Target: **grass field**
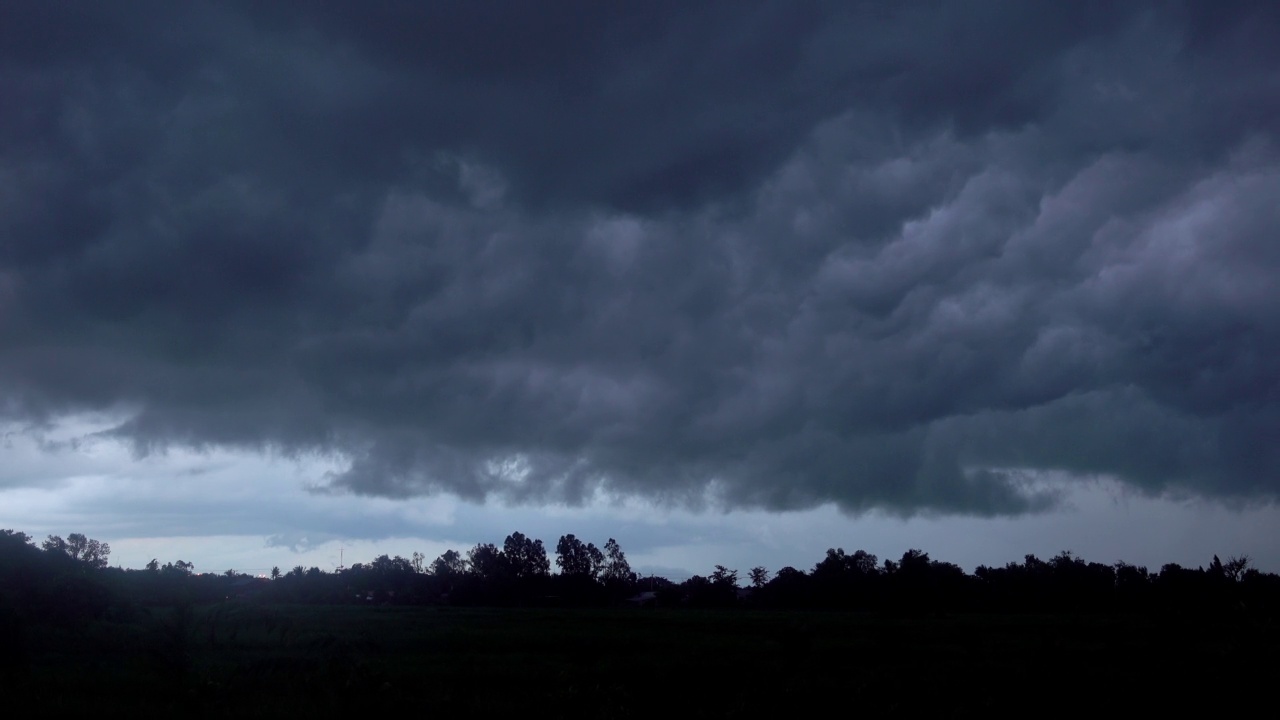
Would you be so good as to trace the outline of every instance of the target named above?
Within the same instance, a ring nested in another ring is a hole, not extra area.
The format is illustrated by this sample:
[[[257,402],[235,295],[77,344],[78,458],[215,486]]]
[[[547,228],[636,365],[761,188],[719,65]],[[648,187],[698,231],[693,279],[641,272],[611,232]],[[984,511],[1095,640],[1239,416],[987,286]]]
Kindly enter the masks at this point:
[[[842,613],[661,610],[544,610],[339,606],[263,606],[229,603],[208,607],[141,609],[74,627],[30,627],[5,680],[11,694],[35,700],[39,713],[90,715],[105,709],[227,717],[361,714],[367,711],[411,711],[462,716],[637,717],[734,717],[823,712],[831,707],[878,716],[928,712],[947,716],[1127,706],[1137,709],[1186,709],[1207,701],[1220,710],[1256,700],[1274,704],[1280,632],[1269,623],[1162,618],[986,615],[900,618]]]

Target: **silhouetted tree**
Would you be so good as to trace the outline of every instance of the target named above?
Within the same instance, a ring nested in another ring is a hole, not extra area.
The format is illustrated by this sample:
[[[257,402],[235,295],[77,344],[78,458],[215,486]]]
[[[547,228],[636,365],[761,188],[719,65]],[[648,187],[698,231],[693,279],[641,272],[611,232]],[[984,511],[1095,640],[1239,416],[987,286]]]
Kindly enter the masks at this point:
[[[25,545],[30,544],[32,540],[31,536],[27,535],[26,533],[9,529],[0,529],[0,542],[7,542],[12,544]]]
[[[608,584],[624,584],[629,585],[635,582],[635,576],[618,542],[613,538],[609,538],[606,543],[604,552],[605,556],[602,571],[602,579]]]
[[[688,605],[696,607],[725,607],[733,605],[736,601],[737,585],[737,572],[722,565],[716,565],[711,577],[694,576],[680,585]]]
[[[562,575],[569,577],[587,577],[595,580],[604,561],[603,553],[592,544],[584,543],[572,534],[561,536],[558,542],[556,550],[557,555],[556,564],[560,569]]]
[[[738,585],[737,571],[722,565],[716,565],[714,570],[710,578],[714,584],[731,588],[736,590]]]
[[[69,535],[67,544],[71,557],[84,563],[93,568],[105,568],[108,564],[108,557],[110,553],[110,548],[108,544],[91,539],[82,534],[74,533]]]
[[[1219,558],[1196,570],[1169,563],[1156,573],[1120,561],[1112,565],[1088,562],[1066,550],[1045,561],[1030,555],[1001,567],[979,566],[972,575],[914,548],[880,566],[872,554],[830,549],[810,574],[785,566],[771,580],[764,566],[750,569],[751,605],[784,608],[831,607],[895,611],[1106,612],[1112,611],[1196,613],[1206,618],[1280,617],[1280,577],[1253,569],[1247,556]],[[298,566],[283,576],[278,566],[271,569],[272,583],[259,587],[266,597],[283,602],[349,602],[369,598],[384,602],[450,602],[464,604],[554,603],[569,606],[594,606],[632,596],[635,578],[617,541],[611,537],[602,551],[567,534],[557,544],[559,574],[551,578],[543,544],[516,532],[507,537],[502,547],[483,543],[470,550],[470,564],[454,549],[443,553],[424,574],[424,557],[416,552],[412,559],[383,555],[336,575]],[[258,590],[259,586],[233,571],[195,576],[192,563],[149,561],[145,571],[114,569],[86,572],[103,566],[109,547],[76,533],[65,540],[53,534],[37,546],[26,533],[0,529],[0,612],[8,608],[10,623],[82,623],[103,615],[107,608],[125,604],[211,603],[233,594]],[[660,578],[646,579],[639,589],[656,591],[658,604],[724,608],[737,604],[738,572],[719,564],[709,577],[695,577],[679,585]]]
[[[45,552],[53,554],[67,554],[67,543],[60,536],[50,535],[42,542],[41,547]]]
[[[1209,573],[1214,576],[1235,583],[1239,581],[1248,567],[1250,561],[1247,556],[1231,556],[1226,563],[1222,563],[1217,555],[1214,555],[1209,569]]]
[[[517,578],[525,578],[548,575],[550,564],[542,541],[529,538],[518,532],[514,532],[505,539],[503,553],[510,568],[511,574]]]
[[[370,571],[385,576],[395,576],[410,575],[415,573],[412,562],[400,556],[390,557],[384,554],[374,559],[368,567]]]
[[[491,543],[479,543],[468,552],[468,566],[471,573],[482,581],[493,582],[504,578],[507,570],[507,563],[500,550]]]
[[[841,548],[827,550],[826,558],[815,566],[812,574],[816,579],[859,577],[874,575],[878,573],[877,557],[862,550],[858,550],[848,556]]]
[[[860,549],[849,555],[841,548],[827,549],[826,557],[815,566],[810,575],[812,591],[818,604],[827,607],[869,607],[876,602],[876,588],[879,572],[876,556]],[[886,572],[897,565],[886,561]]]
[[[895,571],[905,575],[913,575],[917,576],[926,574],[931,563],[928,553],[922,551],[918,549],[910,549],[906,550],[897,564]]]
[[[758,602],[767,606],[782,608],[793,608],[809,606],[813,604],[811,578],[804,572],[790,566],[785,566],[776,573],[773,579],[766,584],[759,592],[757,598]]]
[[[441,578],[451,578],[463,574],[467,571],[467,562],[457,551],[450,549],[443,553],[430,565],[430,573]]]
[[[108,564],[108,558],[110,551],[109,545],[89,538],[82,534],[73,533],[65,540],[55,535],[49,535],[42,545],[42,549],[51,554],[62,554],[82,563],[91,568],[98,569],[105,568]]]

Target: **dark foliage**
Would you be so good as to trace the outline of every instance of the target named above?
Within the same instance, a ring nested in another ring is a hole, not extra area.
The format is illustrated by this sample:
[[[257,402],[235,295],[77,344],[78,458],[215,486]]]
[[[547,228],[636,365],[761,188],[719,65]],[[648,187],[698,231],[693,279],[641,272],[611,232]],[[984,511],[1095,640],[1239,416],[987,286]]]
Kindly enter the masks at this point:
[[[1187,709],[1176,693],[1197,683],[1236,688],[1240,706],[1275,673],[1280,577],[1250,568],[1247,558],[1227,558],[1193,570],[1168,564],[1155,574],[1140,566],[1092,564],[1065,552],[1047,561],[1034,558],[968,574],[917,549],[882,563],[868,553],[832,549],[812,570],[752,568],[745,588],[736,570],[722,565],[682,583],[634,576],[613,538],[582,567],[567,559],[591,546],[567,534],[557,545],[559,573],[552,576],[541,542],[513,532],[500,547],[481,543],[464,556],[452,550],[428,565],[423,558],[381,557],[334,573],[299,566],[266,579],[233,572],[198,574],[190,562],[150,562],[142,571],[103,567],[106,545],[78,536],[37,546],[25,533],[3,530],[0,544],[0,689],[38,703],[52,714],[84,714],[101,705],[145,714],[289,714],[415,709],[474,716],[555,708],[559,717],[633,717],[663,713],[680,696],[682,713],[718,717],[826,710],[829,687],[873,715],[923,711],[967,714],[1029,706],[1051,678],[1074,677],[1070,693],[1055,695],[1055,708],[1130,701],[1132,709]],[[772,687],[769,694],[726,704],[720,687]],[[1110,680],[1121,672],[1152,693],[1115,696]],[[502,611],[458,610],[449,604],[521,607]],[[493,682],[510,692],[492,693]]]
[[[464,555],[451,549],[429,564],[419,553],[412,558],[382,556],[333,573],[300,566],[286,572],[274,568],[271,579],[250,577],[230,570],[220,574],[197,574],[191,562],[151,560],[143,571],[106,568],[109,546],[81,535],[51,536],[38,547],[27,534],[5,529],[0,534],[0,608],[7,633],[18,618],[54,622],[82,622],[99,618],[114,604],[149,607],[243,599],[302,604],[404,604],[580,607],[619,604],[704,608],[839,609],[913,615],[964,612],[1029,613],[1214,613],[1274,617],[1280,605],[1280,577],[1250,568],[1247,557],[1213,558],[1209,566],[1190,570],[1170,563],[1157,572],[1122,562],[1111,565],[1088,562],[1066,551],[1046,561],[1031,555],[1002,567],[979,566],[971,575],[916,548],[882,564],[874,554],[833,548],[807,573],[789,566],[771,574],[764,566],[752,568],[743,587],[737,570],[718,565],[708,574],[676,584],[660,578],[637,578],[617,541],[610,537],[603,551],[569,533],[557,542],[554,576],[542,542],[514,531],[500,546],[481,542]]]

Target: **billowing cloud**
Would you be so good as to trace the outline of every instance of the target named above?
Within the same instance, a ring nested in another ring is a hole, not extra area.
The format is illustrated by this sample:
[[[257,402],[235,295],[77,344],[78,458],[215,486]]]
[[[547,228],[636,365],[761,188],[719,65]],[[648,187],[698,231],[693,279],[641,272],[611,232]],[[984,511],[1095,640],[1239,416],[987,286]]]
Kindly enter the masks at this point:
[[[392,497],[437,493],[525,502],[579,502],[601,491],[674,504],[796,509],[832,502],[847,511],[1014,513],[1050,506],[1057,496],[1031,480],[1040,471],[1115,477],[1145,492],[1272,499],[1280,488],[1280,456],[1270,435],[1280,423],[1280,251],[1280,137],[1280,13],[1273,4],[1073,6],[1031,3],[862,8],[730,3],[644,3],[627,12],[590,3],[538,11],[482,2],[453,7],[313,5],[307,14],[256,4],[65,8],[54,2],[7,7],[0,59],[0,231],[0,408],[11,421],[30,424],[91,411],[121,418],[111,433],[144,452],[172,446],[325,454],[343,461],[324,488]]]

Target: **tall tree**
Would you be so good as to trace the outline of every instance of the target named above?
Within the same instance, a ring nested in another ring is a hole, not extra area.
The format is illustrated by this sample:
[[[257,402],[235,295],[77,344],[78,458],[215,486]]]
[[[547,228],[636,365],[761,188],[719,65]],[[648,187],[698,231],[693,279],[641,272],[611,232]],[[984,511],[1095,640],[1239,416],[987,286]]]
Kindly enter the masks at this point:
[[[514,532],[505,539],[503,553],[505,557],[513,575],[518,578],[540,576],[548,574],[550,565],[545,549],[541,540],[530,539],[519,532]]]
[[[0,529],[0,539],[24,545],[29,544],[32,540],[31,536],[27,535],[26,533],[9,529]]]
[[[398,555],[393,558],[384,554],[374,559],[369,565],[369,569],[381,575],[409,575],[415,572],[411,561]]]
[[[501,550],[491,543],[479,543],[468,552],[468,565],[471,573],[485,581],[495,581],[505,576],[507,569],[507,562]]]
[[[753,587],[758,589],[767,584],[769,577],[769,572],[764,566],[755,566],[749,572],[749,577]]]
[[[602,579],[607,583],[631,583],[635,581],[635,576],[618,542],[613,538],[609,538],[605,546]]]
[[[84,535],[79,533],[73,533],[64,541],[60,536],[50,535],[42,544],[42,548],[47,552],[58,554],[64,554],[95,569],[105,568],[108,564],[108,557],[110,553],[109,544],[88,538]]]
[[[564,576],[596,578],[603,560],[603,555],[593,544],[584,543],[571,533],[560,538],[556,549],[557,555],[556,563]]]
[[[460,575],[467,571],[467,561],[455,550],[450,549],[443,553],[435,560],[431,564],[429,569],[432,574],[442,578]]]
[[[42,542],[41,547],[44,551],[53,554],[67,554],[67,544],[65,540],[59,536],[54,535],[50,535]]]
[[[738,583],[737,570],[731,569],[721,565],[716,565],[710,579],[713,584],[724,587],[736,589]]]

